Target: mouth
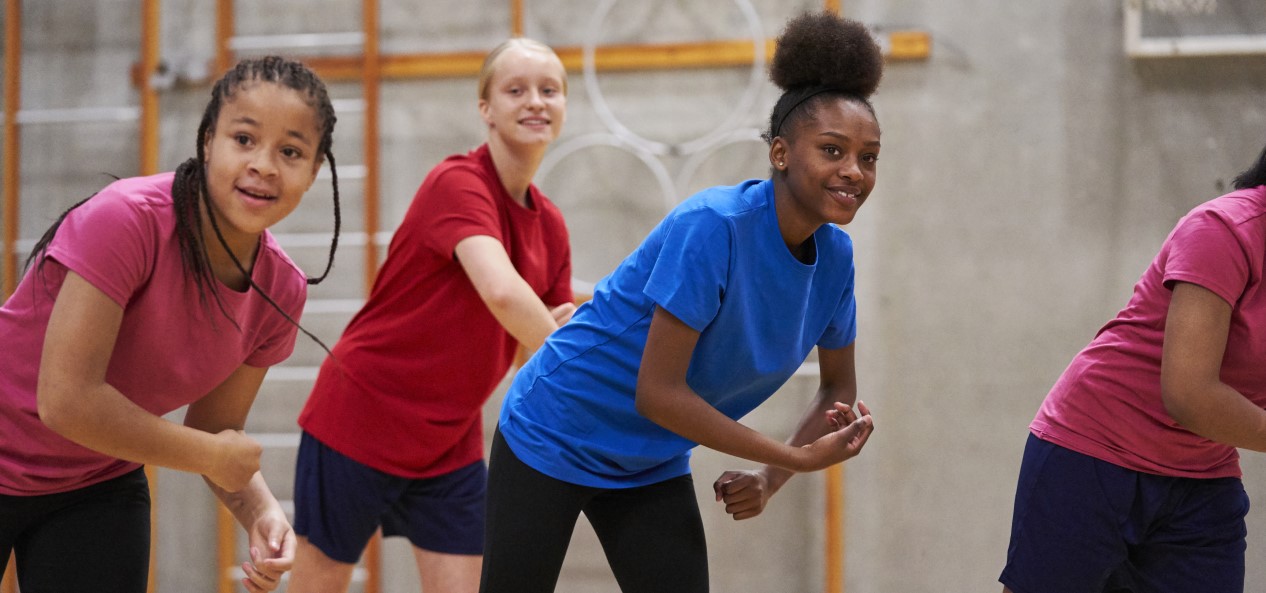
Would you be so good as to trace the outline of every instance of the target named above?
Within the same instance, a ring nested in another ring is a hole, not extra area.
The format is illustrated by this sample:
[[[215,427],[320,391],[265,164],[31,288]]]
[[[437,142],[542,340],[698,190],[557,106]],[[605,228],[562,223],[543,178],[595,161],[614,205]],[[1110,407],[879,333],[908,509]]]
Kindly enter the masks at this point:
[[[269,202],[277,200],[277,196],[266,191],[260,188],[249,188],[238,186],[234,188],[241,194],[252,200]]]
[[[857,189],[831,189],[830,193],[835,197],[836,201],[847,207],[855,208],[864,198]]]
[[[546,118],[534,117],[531,117],[518,120],[521,125],[532,127],[546,127],[550,125],[550,120]]]

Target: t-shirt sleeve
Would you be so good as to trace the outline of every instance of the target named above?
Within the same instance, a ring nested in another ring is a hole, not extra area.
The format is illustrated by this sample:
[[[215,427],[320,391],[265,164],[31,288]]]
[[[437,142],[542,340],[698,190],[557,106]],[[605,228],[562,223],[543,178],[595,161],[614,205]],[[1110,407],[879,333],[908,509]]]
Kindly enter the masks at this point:
[[[856,320],[857,316],[854,283],[855,271],[850,265],[847,273],[848,277],[841,297],[835,313],[817,344],[820,348],[831,349],[841,348],[851,344],[855,341],[857,332]]]
[[[146,281],[152,273],[158,242],[158,227],[154,218],[157,214],[148,203],[128,200],[124,195],[107,188],[68,213],[56,233],[47,250],[47,255],[76,273],[105,294],[119,306],[126,307],[132,296]]]
[[[659,306],[681,320],[693,329],[702,332],[718,313],[728,280],[732,247],[730,228],[719,215],[706,208],[677,215],[666,232],[663,242],[649,275],[644,293]]]
[[[1250,273],[1250,262],[1247,254],[1227,221],[1215,211],[1205,210],[1186,216],[1174,230],[1168,241],[1169,252],[1165,264],[1163,275],[1165,286],[1171,289],[1176,281],[1187,282],[1201,286],[1213,292],[1233,306],[1239,299],[1249,281]]]
[[[438,174],[429,187],[425,183],[415,198],[422,226],[419,238],[430,248],[446,257],[452,257],[456,244],[466,238],[479,235],[490,236],[504,242],[502,235],[501,215],[494,196],[489,189],[485,180],[470,169],[454,168]]]

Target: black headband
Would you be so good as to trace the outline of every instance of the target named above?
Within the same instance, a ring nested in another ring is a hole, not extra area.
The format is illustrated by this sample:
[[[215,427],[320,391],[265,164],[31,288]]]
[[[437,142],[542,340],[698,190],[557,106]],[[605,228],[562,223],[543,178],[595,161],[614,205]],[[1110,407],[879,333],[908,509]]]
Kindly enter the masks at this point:
[[[807,89],[805,96],[792,105],[784,114],[777,123],[777,125],[771,132],[774,137],[779,136],[782,127],[786,120],[798,107],[814,97],[824,93],[833,91],[842,92],[838,87],[823,85],[812,87],[803,87]]]

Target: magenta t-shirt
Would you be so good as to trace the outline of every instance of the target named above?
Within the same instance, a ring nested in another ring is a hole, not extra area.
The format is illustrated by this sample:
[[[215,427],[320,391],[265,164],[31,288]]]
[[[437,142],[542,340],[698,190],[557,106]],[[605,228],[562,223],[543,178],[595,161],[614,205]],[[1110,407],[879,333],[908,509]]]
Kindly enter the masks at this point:
[[[1236,448],[1204,438],[1178,425],[1165,411],[1160,392],[1160,367],[1164,333],[1172,286],[1179,281],[1199,285],[1217,294],[1233,306],[1226,349],[1221,369],[1221,380],[1257,405],[1266,407],[1266,292],[1263,288],[1263,272],[1266,265],[1266,185],[1230,193],[1196,207],[1179,222],[1135,287],[1131,301],[1070,364],[1047,397],[1029,429],[1040,439],[1137,471],[1175,477],[1209,478],[1241,476]]]
[[[10,299],[0,309],[0,485],[0,494],[23,496],[68,491],[116,477],[140,466],[84,448],[51,431],[37,417],[36,386],[45,333],[53,303],[69,268],[124,308],[124,314],[105,380],[143,409],[160,416],[201,398],[243,364],[265,368],[286,359],[293,349],[297,330],[253,290],[241,293],[216,285],[225,307],[241,329],[236,328],[210,299],[204,307],[192,282],[186,279],[176,237],[171,191],[173,173],[117,181],[68,214],[48,249],[43,272],[33,263]],[[306,294],[306,278],[266,231],[252,271],[253,278],[292,318],[299,319]]]

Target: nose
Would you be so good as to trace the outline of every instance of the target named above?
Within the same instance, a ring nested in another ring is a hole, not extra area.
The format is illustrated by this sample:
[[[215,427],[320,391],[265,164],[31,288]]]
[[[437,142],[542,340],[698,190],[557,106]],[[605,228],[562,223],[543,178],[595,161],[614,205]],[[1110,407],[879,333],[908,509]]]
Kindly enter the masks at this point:
[[[262,177],[268,177],[276,174],[278,169],[273,156],[270,151],[264,150],[258,150],[252,157],[250,163],[250,169]]]
[[[854,157],[842,159],[838,173],[841,178],[853,181],[861,179],[862,175],[858,159]]]
[[[537,109],[543,109],[545,105],[544,97],[539,89],[532,89],[528,91],[528,106]]]

